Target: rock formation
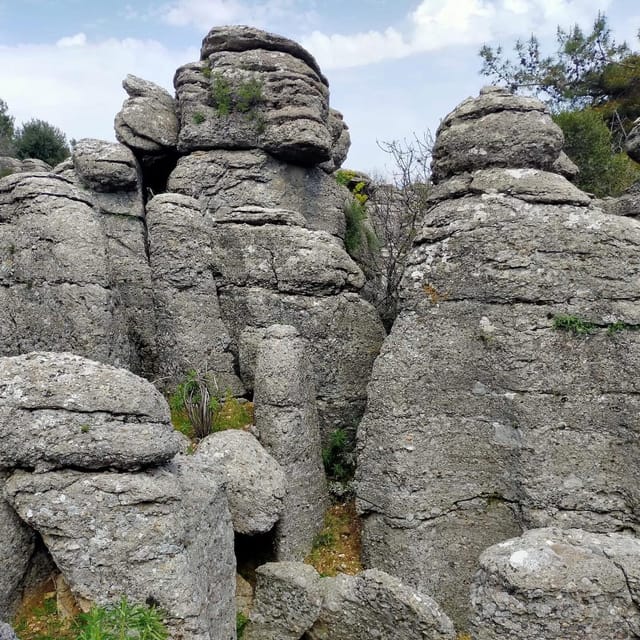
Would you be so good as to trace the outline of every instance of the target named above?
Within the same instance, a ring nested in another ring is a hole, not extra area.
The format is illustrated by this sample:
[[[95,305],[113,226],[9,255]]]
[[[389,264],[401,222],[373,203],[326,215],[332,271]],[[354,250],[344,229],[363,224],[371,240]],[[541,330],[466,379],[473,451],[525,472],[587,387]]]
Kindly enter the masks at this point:
[[[562,135],[539,104],[494,88],[463,104],[442,122],[434,154],[434,202],[416,239],[402,290],[402,310],[374,368],[366,414],[359,429],[358,502],[364,517],[364,557],[366,565],[383,569],[437,597],[459,624],[468,616],[468,588],[482,550],[527,528],[550,526],[577,527],[596,532],[639,531],[636,419],[638,409],[636,369],[640,355],[640,339],[631,329],[640,323],[637,250],[640,228],[635,220],[608,215],[590,205],[590,199],[557,174],[548,172],[561,152]],[[460,149],[464,136],[471,140],[471,153]]]

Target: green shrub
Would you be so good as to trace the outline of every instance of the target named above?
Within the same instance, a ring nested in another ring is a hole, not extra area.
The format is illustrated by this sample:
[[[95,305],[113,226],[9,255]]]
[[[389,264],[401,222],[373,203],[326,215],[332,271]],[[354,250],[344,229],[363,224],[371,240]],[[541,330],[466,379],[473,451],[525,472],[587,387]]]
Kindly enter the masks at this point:
[[[596,327],[595,325],[576,316],[570,315],[556,315],[554,318],[553,325],[554,329],[566,331],[573,333],[575,335],[586,335],[592,333]]]
[[[32,119],[16,130],[14,141],[17,157],[21,159],[36,158],[44,161],[53,166],[67,158],[71,153],[64,133],[59,129],[42,120]]]
[[[93,607],[87,614],[80,614],[76,622],[78,630],[77,640],[166,640],[169,635],[160,613],[155,607],[148,607],[143,605],[129,604],[124,596],[117,605],[110,607]]]
[[[206,119],[204,115],[200,112],[195,112],[192,117],[192,120],[194,124],[198,125],[203,123]]]
[[[250,78],[234,86],[225,76],[216,71],[212,78],[211,96],[214,108],[220,116],[227,116],[233,113],[251,114],[261,127],[262,121],[258,118],[255,110],[263,101],[263,86],[261,81],[255,78]]]
[[[345,237],[344,241],[347,252],[352,255],[360,249],[362,244],[362,239],[365,233],[363,222],[367,217],[365,205],[355,200],[346,205],[344,209],[346,225]]]
[[[249,622],[249,618],[242,611],[238,611],[236,615],[236,623],[237,639],[241,640],[243,636],[245,628]]]
[[[343,428],[338,428],[331,433],[328,445],[322,449],[322,457],[325,470],[329,478],[341,482],[345,482],[352,478],[355,469],[354,456],[353,452],[349,451],[347,433]]]

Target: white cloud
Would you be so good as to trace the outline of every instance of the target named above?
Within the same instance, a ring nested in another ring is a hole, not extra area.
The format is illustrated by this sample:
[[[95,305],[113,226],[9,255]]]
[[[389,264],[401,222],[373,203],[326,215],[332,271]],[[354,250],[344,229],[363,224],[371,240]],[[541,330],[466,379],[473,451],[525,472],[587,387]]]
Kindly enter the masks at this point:
[[[384,30],[350,34],[325,34],[316,30],[304,39],[303,43],[316,57],[325,69],[356,67],[388,59],[396,59],[453,46],[477,45],[499,38],[527,37],[532,31],[541,37],[553,33],[558,25],[570,26],[577,22],[588,27],[599,10],[606,10],[612,0],[422,0],[408,16],[408,27],[401,31],[391,27]]]
[[[114,140],[113,120],[126,96],[121,84],[127,73],[133,73],[160,84],[173,93],[172,80],[176,68],[184,63],[199,59],[199,49],[172,50],[153,40],[121,39],[109,39],[92,43],[82,33],[59,39],[55,44],[6,46],[0,47],[0,66],[3,70],[0,97],[8,103],[10,113],[20,123],[32,118],[43,119],[60,128],[71,138],[94,137]]]

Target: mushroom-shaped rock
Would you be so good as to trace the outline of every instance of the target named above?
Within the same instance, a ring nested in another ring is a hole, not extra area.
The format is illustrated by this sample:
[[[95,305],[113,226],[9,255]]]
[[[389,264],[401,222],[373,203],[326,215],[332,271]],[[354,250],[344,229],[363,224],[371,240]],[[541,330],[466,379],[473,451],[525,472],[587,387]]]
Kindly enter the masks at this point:
[[[179,437],[171,426],[168,407],[162,395],[147,381],[127,371],[67,353],[34,352],[26,355],[0,359],[0,438],[3,444],[0,454],[0,468],[30,468],[135,469],[163,463],[172,458],[179,450]]]
[[[488,87],[482,90],[478,98],[466,100],[445,118],[439,127],[433,151],[432,173],[436,182],[461,172],[485,168],[498,167],[551,169],[561,153],[564,138],[561,129],[555,124],[543,103],[533,98],[514,96],[506,90],[496,87]]]
[[[397,578],[377,570],[369,570],[355,576],[340,574],[334,578],[323,578],[322,583],[324,594],[322,608],[318,619],[308,634],[309,640],[371,640],[373,629],[379,638],[392,638],[396,640],[453,640],[456,636],[453,624],[433,599],[406,586]]]
[[[471,597],[474,609],[472,628],[476,640],[510,640],[514,638],[535,638],[541,640],[600,638],[630,640],[637,638],[640,630],[640,613],[637,604],[640,593],[640,541],[630,536],[617,534],[593,534],[577,529],[563,530],[551,528],[528,531],[520,537],[494,545],[480,555],[480,569],[474,578]]]
[[[204,39],[200,62],[188,64],[178,69],[174,80],[181,119],[179,149],[184,152],[199,149],[238,149],[261,148],[292,163],[309,166],[323,162],[331,157],[333,137],[329,121],[328,86],[311,54],[291,40],[249,27],[221,27],[213,29]]]
[[[316,621],[320,613],[323,598],[320,574],[311,566],[298,562],[276,562],[263,565],[257,569],[255,599],[249,622],[243,635],[244,640],[298,640]]]
[[[254,436],[242,430],[229,429],[210,435],[200,442],[195,457],[210,465],[219,474],[220,480],[224,483],[235,532],[243,534],[265,533],[270,530],[278,519],[283,509],[283,500],[286,490],[286,479],[282,467],[262,446]]]
[[[235,563],[232,525],[223,488],[214,482],[209,471],[191,456],[179,456],[176,461],[163,467],[136,473],[109,472],[95,473],[67,470],[35,474],[17,470],[5,486],[6,497],[24,521],[37,530],[75,596],[103,606],[117,603],[125,595],[130,602],[154,602],[164,611],[173,636],[191,640],[225,640],[235,637]]]
[[[167,91],[155,84],[132,75],[127,75],[122,85],[129,97],[123,104],[122,110],[115,117],[115,130],[117,139],[130,148],[148,154],[165,153],[172,150],[176,147],[178,136],[178,123],[175,106],[175,101]]]

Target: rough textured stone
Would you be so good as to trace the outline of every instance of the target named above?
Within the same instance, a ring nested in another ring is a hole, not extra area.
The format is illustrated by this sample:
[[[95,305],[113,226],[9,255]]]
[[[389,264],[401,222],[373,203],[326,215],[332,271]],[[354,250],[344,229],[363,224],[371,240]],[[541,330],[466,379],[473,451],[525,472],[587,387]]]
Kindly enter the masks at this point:
[[[8,624],[0,621],[0,640],[18,640],[18,639],[12,627]]]
[[[286,479],[283,469],[273,457],[267,453],[254,436],[245,431],[230,429],[207,436],[199,444],[195,457],[210,465],[219,475],[221,481],[225,486],[235,532],[243,534],[265,533],[270,530],[278,519],[283,509],[283,501],[286,491]]]
[[[243,640],[299,640],[304,633],[309,630],[319,616],[322,602],[321,578],[315,569],[309,565],[297,562],[266,563],[256,570],[256,587],[254,604],[249,623],[245,629],[243,636]]]
[[[569,179],[573,179],[578,175],[580,171],[577,165],[568,157],[564,151],[562,151],[552,166],[553,171],[560,174]]]
[[[0,355],[11,355],[36,350],[70,351],[117,365],[128,365],[130,361],[130,346],[127,339],[126,322],[110,280],[110,268],[105,236],[99,217],[87,195],[61,176],[24,173],[6,177],[0,185],[0,324]]]
[[[245,32],[238,36],[238,27],[214,29],[205,39],[200,62],[188,64],[178,69],[174,80],[181,119],[179,149],[184,152],[199,149],[238,149],[261,148],[287,161],[305,166],[321,163],[330,158],[333,144],[332,128],[329,120],[328,89],[326,80],[319,72],[312,57],[299,45],[284,38],[244,27]],[[250,82],[259,89],[252,102],[242,106],[238,101]],[[228,31],[231,40],[225,39]]]
[[[601,200],[595,202],[599,206],[607,213],[614,215],[619,215],[640,218],[640,181],[633,185],[624,193],[620,196],[616,198],[608,198]]]
[[[339,574],[336,578],[323,578],[324,597],[320,617],[308,634],[309,640],[368,640],[373,637],[401,640],[452,640],[456,637],[453,625],[434,600],[407,587],[398,579],[381,571],[369,570],[355,576]]]
[[[180,382],[189,370],[206,371],[216,376],[221,389],[241,394],[244,388],[235,375],[228,332],[220,316],[217,295],[217,286],[210,267],[212,262],[208,227],[197,201],[192,198],[176,194],[163,194],[152,199],[147,206],[147,222],[149,237],[149,257],[152,274],[154,303],[157,323],[158,377],[168,381]]]
[[[486,550],[480,557],[480,570],[474,578],[472,597],[474,612],[472,632],[477,640],[493,640],[518,638],[563,639],[604,638],[615,640],[632,640],[640,635],[640,613],[638,606],[640,567],[640,540],[618,534],[598,535],[578,530],[540,529],[526,532],[522,537],[497,544]]]
[[[364,517],[363,550],[365,565],[381,568],[428,593],[434,593],[452,618],[463,626],[468,614],[468,587],[482,550],[527,528],[546,526],[579,527],[595,532],[640,531],[638,473],[634,461],[640,454],[637,439],[638,388],[634,373],[640,361],[640,339],[632,328],[640,323],[640,266],[635,258],[640,240],[640,225],[636,220],[605,214],[560,177],[521,168],[485,171],[456,176],[437,188],[450,196],[429,209],[415,240],[402,290],[401,312],[374,367],[365,416],[359,427],[358,499]],[[513,153],[517,157],[519,144],[528,149],[528,142],[515,139]],[[511,111],[525,119],[533,111]]]
[[[21,168],[21,172],[50,172],[52,169],[51,165],[42,160],[34,158],[27,158],[22,161]]]
[[[101,217],[101,221],[106,237],[110,279],[112,286],[118,293],[126,323],[126,333],[130,348],[130,358],[129,367],[135,372],[148,377],[153,376],[155,363],[155,320],[152,295],[151,272],[147,257],[146,242],[145,214],[139,165],[131,150],[121,144],[83,138],[74,148],[70,170],[64,170],[64,175],[71,177],[83,188]]]
[[[630,157],[635,161],[640,163],[640,118],[634,122],[634,126],[628,136],[625,145],[625,149]]]
[[[29,562],[35,549],[33,532],[26,526],[2,496],[2,490],[9,473],[0,471],[0,565],[1,569],[0,574],[0,618],[8,619],[12,617],[19,595],[19,590],[27,573]],[[0,638],[3,638],[2,623],[0,623]]]
[[[125,145],[135,150],[146,153],[162,153],[175,148],[177,144],[179,127],[174,100],[169,93],[157,85],[132,75],[128,75],[123,82],[123,86],[129,97],[124,103],[121,111],[115,117],[115,128],[116,138]]]
[[[315,401],[315,383],[312,370],[306,356],[307,345],[293,326],[273,325],[267,329],[257,357],[254,393],[255,417],[260,441],[284,469],[287,485],[282,516],[276,527],[275,548],[277,560],[302,560],[310,550],[314,537],[322,526],[325,511],[328,505],[328,496],[321,455],[320,433]]]
[[[560,129],[552,120],[544,105],[534,98],[515,97],[506,90],[489,86],[481,91],[479,98],[466,100],[443,120],[438,130],[433,152],[432,172],[435,183],[459,172],[492,167],[533,168],[550,170],[560,155],[564,139]]]
[[[165,462],[179,451],[179,440],[171,425],[168,407],[163,397],[150,383],[123,369],[119,369],[70,354],[35,352],[24,356],[0,358],[0,435],[3,445],[0,455],[0,468],[24,467],[41,469],[68,467],[88,469],[110,468],[133,469]]]
[[[168,182],[168,190],[201,199],[204,208],[215,218],[248,206],[267,208],[281,208],[298,212],[303,216],[309,229],[326,231],[342,238],[345,231],[344,206],[349,197],[348,191],[333,178],[317,168],[305,168],[289,165],[260,150],[244,151],[218,151],[193,153],[180,159]]]
[[[70,470],[37,474],[17,472],[8,480],[5,490],[7,498],[25,521],[39,532],[76,597],[104,605],[116,602],[124,595],[132,602],[156,602],[166,613],[174,634],[189,640],[230,640],[235,637],[235,563],[231,520],[222,486],[212,482],[212,476],[191,457],[180,457],[171,465],[141,473],[86,473]]]
[[[348,125],[345,122],[342,114],[338,111],[334,109],[330,109],[329,116],[329,124],[332,135],[331,159],[319,165],[326,173],[331,173],[340,168],[346,159],[350,148],[351,142]]]

